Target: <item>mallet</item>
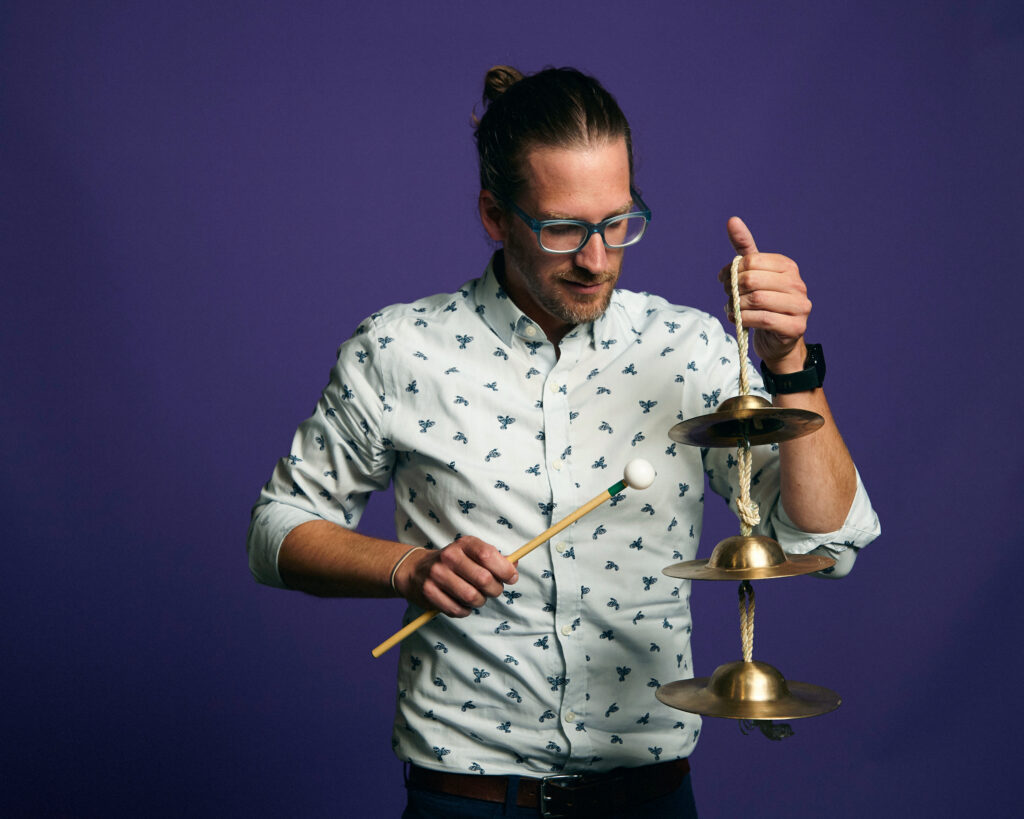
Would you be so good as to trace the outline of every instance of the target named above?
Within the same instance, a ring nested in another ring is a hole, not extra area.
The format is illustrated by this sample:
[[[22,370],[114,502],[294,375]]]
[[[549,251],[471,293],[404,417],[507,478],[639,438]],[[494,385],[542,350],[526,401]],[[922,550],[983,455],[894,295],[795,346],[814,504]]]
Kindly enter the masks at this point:
[[[654,468],[648,461],[641,459],[633,459],[626,465],[622,479],[577,509],[508,556],[508,560],[514,563],[600,505],[622,491],[627,487],[642,490],[647,488],[653,483],[656,474]],[[377,658],[438,615],[439,611],[429,609],[372,650],[372,656]]]

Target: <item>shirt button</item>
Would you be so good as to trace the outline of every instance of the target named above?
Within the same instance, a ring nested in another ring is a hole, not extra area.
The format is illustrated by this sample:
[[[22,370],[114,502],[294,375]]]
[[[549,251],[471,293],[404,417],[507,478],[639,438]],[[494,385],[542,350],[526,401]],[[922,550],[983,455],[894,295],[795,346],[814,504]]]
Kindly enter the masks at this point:
[[[568,711],[565,715],[565,721],[570,723],[574,722],[576,718],[576,714],[572,711]]]
[[[563,385],[553,382],[549,385],[550,392],[557,394],[560,390]]]
[[[561,471],[563,463],[560,458],[552,462],[552,468],[556,471]]]
[[[569,636],[572,632],[572,626],[567,624],[562,626],[561,633],[565,636]]]
[[[531,337],[535,337],[537,334],[537,329],[532,323],[526,326],[524,331],[527,336]]]
[[[556,551],[561,554],[564,553],[567,547],[566,543],[559,541],[555,546]]]

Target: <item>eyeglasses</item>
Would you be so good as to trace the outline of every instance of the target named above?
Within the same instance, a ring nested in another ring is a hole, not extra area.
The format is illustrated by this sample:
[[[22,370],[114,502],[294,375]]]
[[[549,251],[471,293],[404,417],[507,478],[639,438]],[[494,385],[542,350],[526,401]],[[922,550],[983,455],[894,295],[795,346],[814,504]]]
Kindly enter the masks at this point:
[[[635,189],[631,188],[634,205],[639,206],[642,210],[614,216],[595,224],[581,220],[554,219],[550,220],[535,220],[513,202],[501,198],[504,204],[512,209],[530,228],[537,236],[541,249],[552,254],[573,254],[581,250],[595,233],[600,235],[606,247],[612,249],[624,248],[638,242],[642,237],[651,218],[651,212]]]

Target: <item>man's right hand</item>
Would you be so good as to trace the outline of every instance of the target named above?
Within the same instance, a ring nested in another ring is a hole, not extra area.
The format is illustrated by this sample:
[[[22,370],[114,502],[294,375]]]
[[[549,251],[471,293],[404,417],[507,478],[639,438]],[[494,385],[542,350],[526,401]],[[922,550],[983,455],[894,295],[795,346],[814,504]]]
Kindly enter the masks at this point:
[[[498,597],[506,584],[517,583],[518,573],[514,565],[493,546],[475,537],[464,536],[440,550],[417,550],[399,568],[394,579],[395,587],[401,596],[426,609],[435,609],[451,617],[465,617],[474,609],[484,605],[487,599]]]

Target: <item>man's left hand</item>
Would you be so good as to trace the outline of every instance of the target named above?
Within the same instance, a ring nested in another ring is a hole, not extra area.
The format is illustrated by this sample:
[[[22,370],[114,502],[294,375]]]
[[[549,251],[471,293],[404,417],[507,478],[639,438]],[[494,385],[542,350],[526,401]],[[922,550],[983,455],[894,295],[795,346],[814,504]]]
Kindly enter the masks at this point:
[[[759,252],[751,232],[740,218],[732,217],[727,224],[729,237],[737,255],[743,256],[738,269],[738,283],[741,317],[744,328],[754,328],[753,349],[773,373],[802,371],[807,353],[803,340],[811,307],[806,288],[795,262],[785,255]],[[727,311],[729,319],[735,323],[731,294],[731,264],[722,268],[718,277],[730,299]]]

